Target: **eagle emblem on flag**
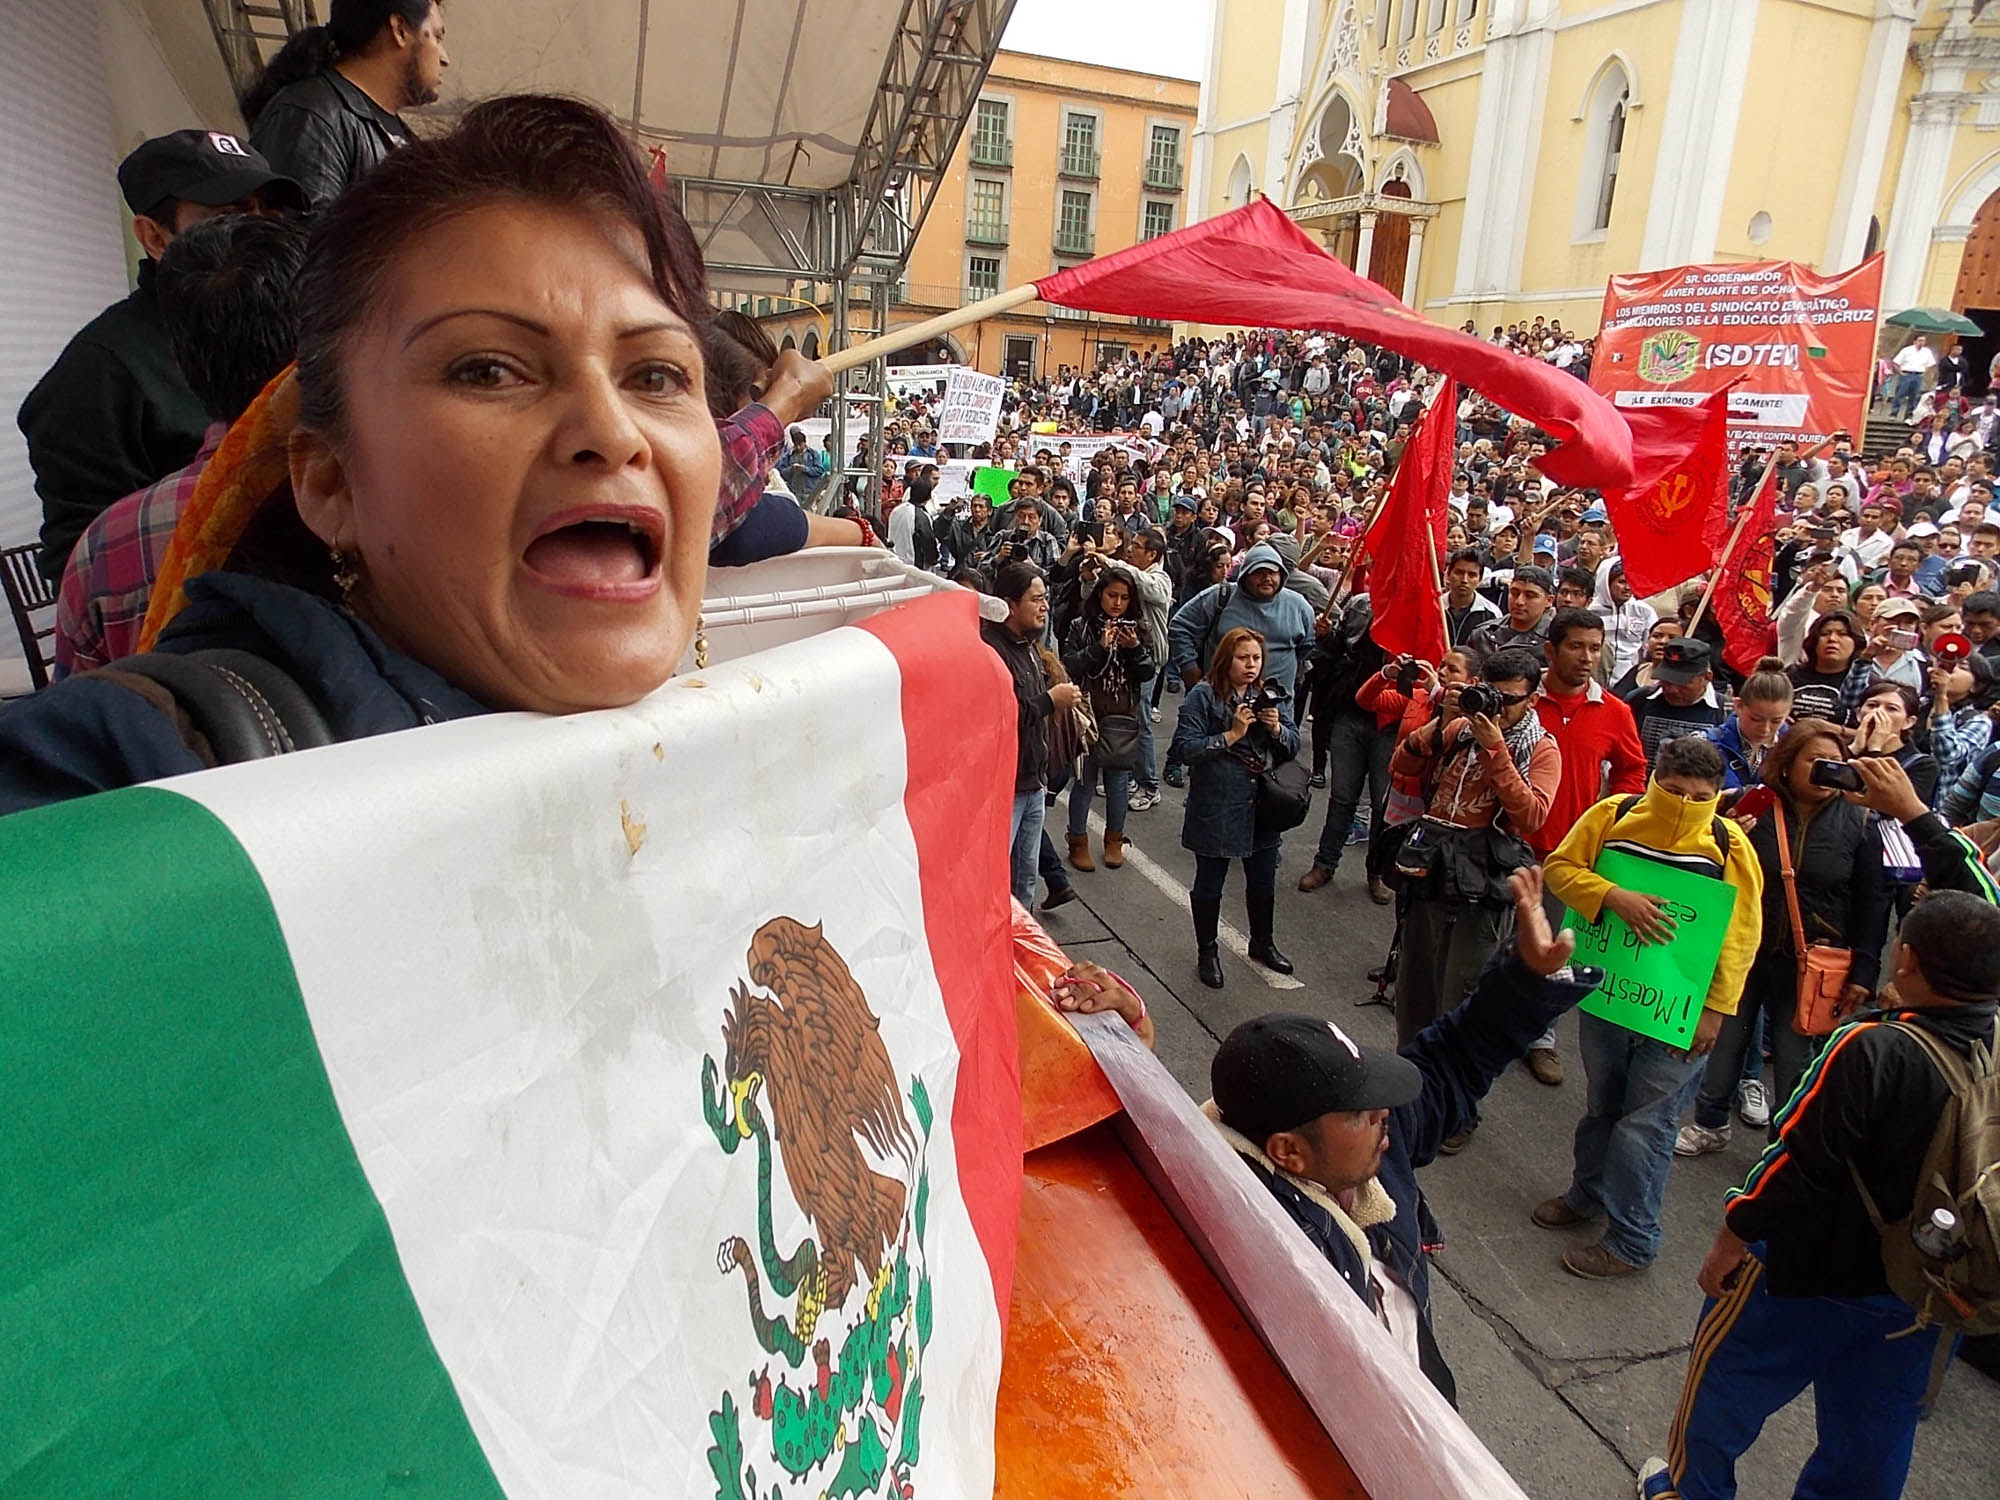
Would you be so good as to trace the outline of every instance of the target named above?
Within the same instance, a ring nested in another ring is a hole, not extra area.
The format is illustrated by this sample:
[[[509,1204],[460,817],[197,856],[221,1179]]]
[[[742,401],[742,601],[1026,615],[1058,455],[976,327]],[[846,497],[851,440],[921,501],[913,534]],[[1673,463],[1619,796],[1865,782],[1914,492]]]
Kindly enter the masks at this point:
[[[722,1023],[723,1062],[703,1058],[702,1099],[705,1121],[726,1155],[754,1142],[757,1162],[756,1248],[741,1234],[724,1239],[715,1255],[723,1277],[741,1276],[761,1364],[749,1374],[744,1406],[726,1389],[709,1419],[716,1500],[914,1496],[922,1400],[919,1365],[932,1331],[931,1281],[923,1250],[930,1191],[924,1158],[934,1111],[921,1078],[902,1091],[879,1024],[852,973],[818,927],[779,916],[757,930],[747,954],[748,983],[734,985]],[[779,1176],[812,1230],[789,1252],[779,1246],[773,1200]],[[767,1445],[777,1471],[760,1487],[757,1460]],[[743,1432],[745,1414],[768,1433]]]

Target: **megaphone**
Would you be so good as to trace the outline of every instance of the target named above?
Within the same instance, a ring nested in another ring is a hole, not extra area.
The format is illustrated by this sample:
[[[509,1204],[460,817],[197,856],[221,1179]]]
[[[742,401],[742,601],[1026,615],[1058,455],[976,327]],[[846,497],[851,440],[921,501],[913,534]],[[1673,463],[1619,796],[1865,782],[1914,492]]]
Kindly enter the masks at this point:
[[[1968,636],[1952,631],[1939,636],[1932,648],[1932,652],[1939,663],[1947,668],[1955,668],[1972,654],[1974,647]]]

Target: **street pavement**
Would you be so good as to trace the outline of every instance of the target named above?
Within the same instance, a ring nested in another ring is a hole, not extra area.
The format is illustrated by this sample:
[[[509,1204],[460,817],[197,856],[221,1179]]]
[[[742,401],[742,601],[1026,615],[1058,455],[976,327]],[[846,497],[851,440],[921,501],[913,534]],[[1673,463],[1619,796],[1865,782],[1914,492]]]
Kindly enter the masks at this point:
[[[1716,1226],[1723,1192],[1745,1177],[1765,1136],[1738,1123],[1726,1152],[1674,1165],[1664,1213],[1667,1237],[1660,1259],[1642,1274],[1613,1283],[1586,1283],[1561,1269],[1559,1254],[1591,1231],[1549,1232],[1530,1223],[1532,1206],[1566,1186],[1584,1085],[1573,1014],[1558,1029],[1569,1078],[1551,1089],[1517,1065],[1496,1084],[1483,1109],[1484,1122],[1467,1151],[1424,1169],[1423,1186],[1446,1235],[1434,1280],[1438,1337],[1457,1377],[1461,1409],[1474,1430],[1535,1500],[1613,1500],[1633,1494],[1633,1474],[1650,1454],[1662,1454],[1701,1300],[1694,1277]],[[1251,964],[1225,939],[1226,988],[1213,992],[1199,984],[1186,893],[1194,861],[1179,845],[1183,794],[1166,787],[1160,807],[1128,818],[1128,863],[1119,871],[1070,872],[1083,898],[1041,918],[1067,951],[1118,970],[1142,992],[1157,1026],[1157,1055],[1196,1101],[1208,1097],[1208,1065],[1217,1041],[1242,1020],[1275,1009],[1334,1017],[1364,1045],[1394,1046],[1393,1014],[1367,1002],[1375,987],[1364,977],[1389,948],[1394,917],[1366,897],[1359,847],[1348,849],[1333,883],[1309,896],[1295,890],[1315,846],[1327,795],[1318,791],[1307,824],[1287,837],[1280,878],[1275,936],[1299,970],[1293,982]],[[1907,1500],[1946,1500],[1991,1490],[1993,1433],[2000,1430],[2000,1386],[1969,1366],[1953,1367],[1935,1412],[1919,1429]],[[1774,1418],[1739,1467],[1740,1492],[1749,1500],[1787,1495],[1815,1442],[1810,1394]],[[1245,932],[1241,866],[1231,870],[1222,917]],[[1163,756],[1180,697],[1165,697],[1157,744]],[[1049,830],[1061,847],[1063,808],[1050,809]]]

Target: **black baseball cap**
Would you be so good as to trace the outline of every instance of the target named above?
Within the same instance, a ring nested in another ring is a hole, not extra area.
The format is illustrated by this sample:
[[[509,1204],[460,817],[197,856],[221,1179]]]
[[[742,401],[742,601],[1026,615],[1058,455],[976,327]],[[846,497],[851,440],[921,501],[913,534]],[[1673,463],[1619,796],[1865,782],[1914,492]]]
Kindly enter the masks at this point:
[[[215,208],[235,203],[266,189],[301,213],[307,208],[306,196],[296,182],[275,172],[262,154],[236,136],[225,132],[186,129],[145,141],[121,162],[116,176],[125,199],[134,215],[148,215],[171,199]]]
[[[1422,1090],[1422,1077],[1415,1065],[1392,1051],[1360,1048],[1330,1019],[1295,1013],[1272,1013],[1241,1024],[1224,1039],[1211,1064],[1211,1091],[1224,1123],[1261,1146],[1273,1133],[1293,1129],[1328,1113],[1398,1107],[1415,1099]]]
[[[1654,666],[1654,676],[1661,682],[1676,685],[1686,685],[1712,670],[1712,649],[1709,643],[1697,638],[1679,637],[1665,643],[1661,660]]]

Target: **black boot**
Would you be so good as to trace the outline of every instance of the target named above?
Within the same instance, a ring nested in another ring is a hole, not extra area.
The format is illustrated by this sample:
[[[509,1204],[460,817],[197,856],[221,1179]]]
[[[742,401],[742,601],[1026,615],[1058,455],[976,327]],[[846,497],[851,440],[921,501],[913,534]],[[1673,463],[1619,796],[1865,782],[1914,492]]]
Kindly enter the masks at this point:
[[[1251,889],[1246,894],[1246,907],[1251,933],[1248,949],[1249,958],[1278,973],[1290,976],[1296,967],[1276,946],[1273,938],[1275,891],[1273,887],[1265,889]]]
[[[1220,961],[1217,936],[1221,904],[1219,899],[1205,900],[1195,896],[1190,902],[1198,949],[1198,973],[1202,983],[1209,988],[1223,988],[1225,981]]]

